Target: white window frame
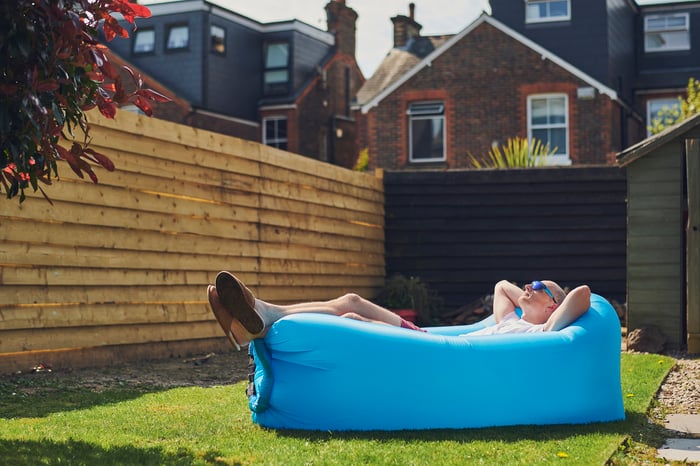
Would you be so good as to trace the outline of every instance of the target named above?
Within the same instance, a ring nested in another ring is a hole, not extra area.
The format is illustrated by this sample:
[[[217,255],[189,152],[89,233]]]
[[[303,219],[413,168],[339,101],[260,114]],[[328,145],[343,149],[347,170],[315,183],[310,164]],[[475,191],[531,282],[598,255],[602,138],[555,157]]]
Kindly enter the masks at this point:
[[[134,35],[133,53],[138,55],[143,54],[150,54],[155,52],[155,42],[156,38],[155,29],[153,28],[144,28],[136,31]],[[151,40],[147,41],[144,41],[143,37],[147,37]],[[144,45],[148,47],[144,49]]]
[[[167,29],[166,46],[166,50],[170,51],[187,49],[189,46],[189,26],[186,24],[175,24],[168,27]],[[178,31],[182,30],[186,31],[186,36],[184,42],[181,38],[176,42],[172,40],[173,38],[172,36],[174,31]]]
[[[666,107],[671,108],[676,107],[680,109],[680,103],[678,98],[671,97],[661,98],[649,99],[646,104],[647,116],[647,136],[652,136],[650,129],[652,123],[652,119],[656,117],[659,111]],[[652,109],[655,105],[657,109]]]
[[[645,52],[651,53],[662,52],[686,50],[690,50],[691,46],[690,41],[690,31],[689,14],[687,13],[673,13],[648,15],[644,17],[644,46]],[[649,35],[656,34],[662,35],[665,33],[684,33],[687,39],[684,44],[667,46],[651,47],[648,39]],[[667,26],[663,28],[658,28],[653,30],[649,30],[649,20],[667,19],[666,20],[673,17],[678,18],[684,18],[684,26]]]
[[[226,41],[227,31],[224,27],[214,24],[210,25],[210,51],[216,54],[221,55],[226,55]]]
[[[288,150],[288,129],[289,131],[288,118],[285,116],[268,116],[263,118],[262,131],[262,136],[263,144],[266,145],[278,148],[280,148],[280,144],[284,144],[285,147],[280,149],[284,150]],[[286,125],[287,137],[279,137],[277,129],[277,122],[285,121]],[[267,124],[270,120],[275,122],[275,136],[271,138],[268,138],[267,131]]]
[[[263,62],[264,66],[263,75],[263,93],[266,95],[277,95],[289,93],[290,81],[290,71],[289,67],[291,58],[291,46],[290,41],[274,41],[266,42],[263,47]],[[271,50],[277,47],[282,47],[284,54],[278,56],[284,58],[284,62],[275,62],[271,59],[279,57],[271,54]]]
[[[525,23],[536,23],[560,21],[566,21],[571,19],[571,0],[565,0],[567,7],[567,11],[566,15],[562,15],[554,16],[548,15],[540,17],[530,17],[528,14],[528,6],[532,4],[543,4],[547,5],[548,11],[550,4],[555,2],[558,3],[564,0],[525,0]]]
[[[571,161],[569,152],[570,138],[570,130],[569,125],[570,121],[569,114],[569,110],[568,95],[564,93],[550,93],[546,94],[535,94],[527,96],[527,133],[529,142],[533,137],[533,130],[552,129],[556,129],[565,128],[565,133],[566,147],[563,148],[563,152],[549,155],[546,160],[547,165],[570,165]],[[533,100],[539,100],[546,99],[547,101],[564,98],[564,111],[565,123],[551,123],[532,125],[532,104]],[[544,145],[550,141],[540,140]],[[561,146],[556,149],[562,150]]]
[[[440,101],[423,101],[419,102],[411,102],[406,112],[408,116],[408,137],[409,163],[419,163],[442,162],[446,160],[446,135],[447,133],[444,102]],[[420,158],[414,158],[413,149],[413,121],[419,121],[422,120],[439,120],[442,126],[442,157]],[[435,106],[435,112],[412,110],[412,105],[428,107],[432,105]]]

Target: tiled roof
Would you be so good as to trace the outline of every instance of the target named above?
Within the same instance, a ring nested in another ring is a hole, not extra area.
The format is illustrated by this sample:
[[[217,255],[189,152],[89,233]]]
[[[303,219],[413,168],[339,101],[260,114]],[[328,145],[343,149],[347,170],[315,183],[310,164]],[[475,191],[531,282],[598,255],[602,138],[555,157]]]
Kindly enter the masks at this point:
[[[393,48],[387,55],[375,72],[364,84],[359,90],[357,94],[357,103],[361,106],[368,102],[374,97],[406,73],[417,64],[426,56],[446,41],[451,36],[447,35],[437,36],[416,37],[409,40],[405,47]]]

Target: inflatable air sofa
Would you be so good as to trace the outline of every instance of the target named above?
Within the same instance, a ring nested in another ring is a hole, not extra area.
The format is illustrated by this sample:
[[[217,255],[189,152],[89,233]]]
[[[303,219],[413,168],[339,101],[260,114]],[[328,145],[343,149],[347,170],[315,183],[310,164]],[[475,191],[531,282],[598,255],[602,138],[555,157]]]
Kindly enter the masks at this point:
[[[253,421],[264,427],[291,429],[347,431],[458,428],[517,425],[586,423],[624,419],[620,377],[621,331],[618,316],[606,300],[594,293],[589,311],[571,325],[557,332],[479,336],[458,336],[494,323],[493,316],[473,325],[428,328],[426,333],[321,314],[298,314],[286,317],[274,323],[265,338],[253,341],[249,351],[256,367],[247,393]]]

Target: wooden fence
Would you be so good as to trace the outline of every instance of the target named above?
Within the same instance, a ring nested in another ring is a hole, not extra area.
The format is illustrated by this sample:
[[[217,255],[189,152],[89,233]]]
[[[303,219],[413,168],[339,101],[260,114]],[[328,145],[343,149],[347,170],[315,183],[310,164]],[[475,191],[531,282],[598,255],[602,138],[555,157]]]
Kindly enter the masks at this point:
[[[61,366],[95,365],[136,358],[171,356],[223,348],[223,335],[207,306],[205,288],[221,269],[238,274],[263,299],[278,302],[332,298],[350,290],[372,296],[384,281],[384,200],[382,180],[247,141],[131,114],[122,110],[114,121],[90,114],[92,146],[110,157],[118,168],[113,174],[97,168],[99,185],[77,179],[66,164],[60,167],[61,180],[46,190],[54,205],[33,194],[21,206],[14,200],[0,201],[0,371],[25,370],[40,362]]]
[[[386,220],[386,274],[400,273],[421,277],[444,301],[444,310],[450,311],[492,292],[494,283],[503,278],[523,284],[536,279],[552,279],[567,287],[588,283],[594,292],[624,304],[626,293],[626,172],[618,167],[552,168],[524,170],[480,170],[417,172],[385,172]]]

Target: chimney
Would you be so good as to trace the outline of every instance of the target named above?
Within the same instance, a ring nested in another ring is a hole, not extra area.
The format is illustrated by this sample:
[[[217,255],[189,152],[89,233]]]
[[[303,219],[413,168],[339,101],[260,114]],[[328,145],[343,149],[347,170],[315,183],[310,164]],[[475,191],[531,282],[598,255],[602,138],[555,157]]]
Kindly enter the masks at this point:
[[[358,15],[353,9],[347,6],[345,0],[331,0],[325,7],[327,14],[327,30],[335,35],[335,44],[338,51],[345,54],[355,57],[356,45],[356,22]]]
[[[398,15],[392,18],[391,19],[394,29],[394,48],[397,48],[405,46],[409,39],[413,37],[419,37],[422,26],[415,21],[415,3],[409,3],[409,16],[407,17],[403,15]]]

